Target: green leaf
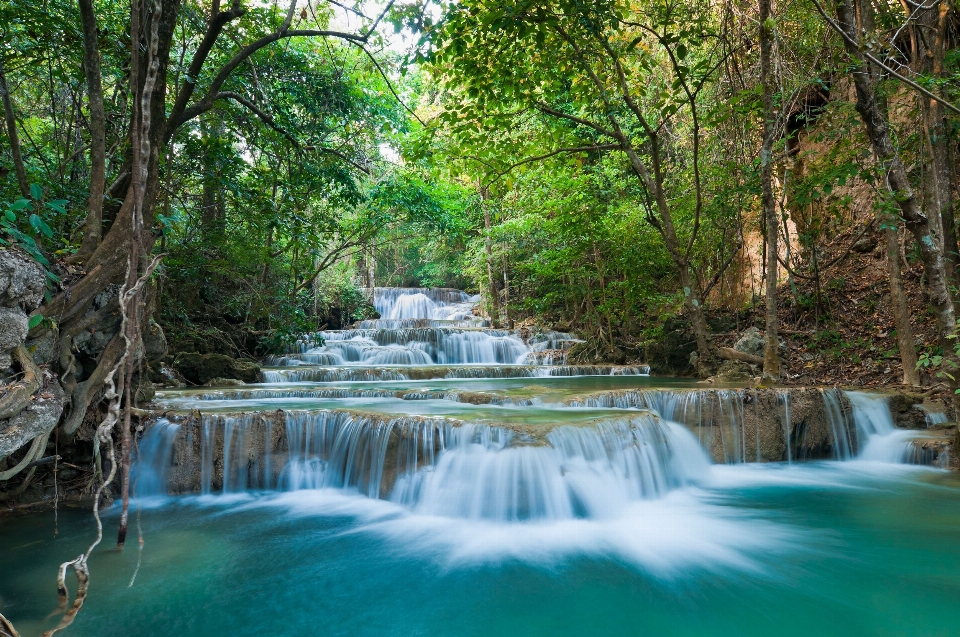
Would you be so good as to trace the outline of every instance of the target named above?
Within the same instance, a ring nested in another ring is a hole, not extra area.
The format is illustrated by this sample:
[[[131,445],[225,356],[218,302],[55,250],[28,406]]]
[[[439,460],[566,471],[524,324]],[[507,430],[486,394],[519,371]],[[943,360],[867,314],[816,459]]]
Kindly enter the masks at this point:
[[[66,214],[66,206],[68,202],[67,200],[55,200],[46,203],[47,207],[61,214]]]
[[[26,199],[20,199],[10,204],[9,209],[13,211],[16,211],[30,207],[30,201]]]
[[[51,229],[37,214],[30,214],[29,221],[30,225],[34,228],[34,230],[41,233],[48,238],[52,238],[53,234]]]
[[[28,329],[32,329],[38,325],[43,321],[44,317],[39,314],[30,317],[28,324]]]
[[[38,201],[42,199],[42,193],[43,195],[42,188],[37,184],[31,184],[30,187],[31,197],[32,195],[33,199]]]

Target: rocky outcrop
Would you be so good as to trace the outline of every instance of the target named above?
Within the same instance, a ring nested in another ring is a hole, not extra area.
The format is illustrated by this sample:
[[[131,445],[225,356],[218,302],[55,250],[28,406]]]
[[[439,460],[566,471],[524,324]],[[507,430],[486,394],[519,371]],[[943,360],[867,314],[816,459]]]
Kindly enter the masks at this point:
[[[260,366],[255,362],[239,360],[220,354],[201,354],[192,352],[178,354],[175,359],[173,365],[176,371],[180,373],[187,382],[196,385],[204,385],[215,379],[235,379],[248,383],[258,382],[260,374]]]

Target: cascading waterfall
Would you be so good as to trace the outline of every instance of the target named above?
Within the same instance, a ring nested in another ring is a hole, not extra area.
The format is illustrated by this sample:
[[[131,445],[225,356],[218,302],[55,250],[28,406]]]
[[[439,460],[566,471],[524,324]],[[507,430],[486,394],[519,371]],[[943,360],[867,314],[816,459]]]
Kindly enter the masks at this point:
[[[540,369],[553,368],[554,372],[539,372],[546,375],[581,374],[583,368],[567,368],[567,351],[582,340],[569,334],[551,331],[529,334],[522,338],[519,330],[488,329],[486,321],[473,316],[473,308],[480,298],[453,289],[375,288],[373,303],[383,318],[364,321],[354,329],[320,332],[301,338],[287,355],[266,358],[265,365],[281,367],[313,366],[330,367],[393,367],[486,365],[498,367],[524,365]],[[265,374],[267,382],[280,382],[284,380],[324,382],[354,378],[358,380],[388,380],[383,374],[341,371],[338,379],[325,372],[317,376],[301,370],[267,370]],[[621,373],[646,373],[646,369],[621,367]],[[518,376],[533,376],[538,374],[520,372]]]
[[[262,490],[336,489],[391,501],[424,515],[499,521],[548,520],[610,517],[633,501],[662,497],[671,490],[705,481],[712,463],[785,462],[818,459],[929,463],[933,447],[917,448],[910,433],[897,431],[883,396],[835,389],[646,389],[615,377],[645,376],[650,370],[641,366],[566,366],[566,353],[581,340],[560,332],[527,332],[472,327],[474,298],[457,290],[375,289],[374,301],[383,318],[350,330],[322,332],[302,339],[295,353],[267,360],[266,383],[304,383],[296,386],[231,387],[160,396],[175,408],[197,408],[197,400],[206,405],[203,415],[179,424],[161,419],[143,439],[138,463],[142,494],[163,493],[178,435],[199,438],[199,450],[190,445],[175,454],[195,469],[177,473],[177,489],[207,494]],[[551,394],[549,388],[497,379],[554,378],[543,385],[634,387],[577,396]],[[306,383],[387,382],[404,381],[399,387],[311,386]],[[241,401],[252,401],[254,409],[272,409],[270,401],[283,410],[215,413]],[[482,391],[468,391],[457,379],[477,379]],[[496,393],[498,387],[521,390]]]
[[[479,295],[471,296],[460,290],[440,288],[374,288],[373,304],[382,319],[391,321],[425,319],[450,321],[467,320],[473,317],[473,307],[481,300]]]
[[[285,448],[273,459],[272,428],[257,429],[258,414],[202,416],[203,493],[214,493],[213,483],[221,484],[222,493],[269,487],[256,468],[283,462],[275,488],[287,491],[327,488],[352,490],[368,497],[388,499],[422,514],[502,521],[607,517],[629,501],[660,497],[671,490],[702,481],[708,475],[710,462],[694,437],[686,428],[645,412],[578,426],[555,426],[540,437],[495,426],[465,423],[443,418],[365,416],[344,411],[283,411]],[[263,451],[256,461],[248,455],[253,446]]]
[[[179,424],[171,422],[165,418],[160,418],[144,435],[138,446],[136,457],[131,474],[134,495],[138,497],[146,497],[165,496],[167,492],[167,477],[170,469],[175,440],[180,428]]]
[[[753,413],[754,428],[748,428],[746,406],[754,398],[750,390],[719,389],[701,390],[674,390],[652,389],[609,392],[567,400],[565,404],[570,407],[582,407],[650,410],[671,421],[682,423],[696,430],[700,442],[707,449],[717,446],[720,452],[718,460],[729,463],[753,460],[760,457],[760,414]],[[932,462],[918,453],[913,442],[918,433],[896,429],[886,397],[882,395],[831,388],[818,391],[826,432],[824,445],[833,459],[839,461],[862,459],[901,463],[930,464],[943,463],[945,458]],[[792,420],[790,390],[777,390],[775,407],[785,451],[780,459],[789,462],[807,459],[806,453],[810,446],[805,428],[798,431],[799,424]],[[750,458],[747,453],[748,435],[752,437],[756,449]],[[754,409],[759,411],[760,405],[755,403]]]

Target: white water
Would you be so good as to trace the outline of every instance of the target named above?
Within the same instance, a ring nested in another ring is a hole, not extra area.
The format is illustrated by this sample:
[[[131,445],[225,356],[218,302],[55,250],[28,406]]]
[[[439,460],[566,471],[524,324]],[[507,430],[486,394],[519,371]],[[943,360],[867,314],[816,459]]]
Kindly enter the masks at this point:
[[[375,288],[374,293],[373,304],[382,319],[393,321],[415,319],[427,319],[449,321],[468,320],[474,317],[473,308],[480,300],[480,295],[471,296],[459,290],[420,288]]]
[[[736,464],[761,458],[760,430],[747,432],[746,410],[756,391],[737,389],[686,390],[642,389],[597,394],[552,405],[559,410],[586,408],[617,411],[579,424],[564,424],[563,418],[513,426],[466,421],[440,415],[425,417],[396,413],[431,413],[429,405],[376,410],[388,399],[459,400],[456,392],[428,390],[401,395],[381,389],[310,388],[273,391],[284,396],[336,400],[357,413],[330,408],[277,412],[282,442],[275,450],[274,417],[252,413],[221,416],[205,413],[199,425],[201,493],[237,493],[252,489],[295,491],[335,489],[390,501],[417,515],[498,522],[612,518],[639,501],[663,498],[673,491],[708,482],[712,471],[706,450],[725,463]],[[563,357],[578,340],[567,334],[546,331],[524,341],[514,331],[400,324],[405,321],[461,321],[470,318],[477,299],[457,290],[377,289],[373,300],[389,326],[320,333],[325,343],[274,362],[288,367],[264,372],[267,382],[389,381],[416,378],[503,378],[572,375],[646,373],[643,368],[518,365],[532,354]],[[829,449],[837,461],[916,462],[912,434],[896,430],[884,396],[827,389],[820,391],[829,431]],[[147,488],[162,494],[176,431],[168,422],[145,437],[141,465]],[[776,408],[782,426],[788,464],[796,460],[789,391],[777,394]],[[210,393],[215,407],[229,407],[229,400],[271,398],[266,389]],[[492,404],[520,406],[540,401],[536,398],[503,398]]]
[[[134,495],[143,498],[161,496],[165,496],[167,492],[166,485],[176,437],[180,429],[180,424],[172,423],[167,418],[159,418],[146,432],[140,442],[131,474]]]

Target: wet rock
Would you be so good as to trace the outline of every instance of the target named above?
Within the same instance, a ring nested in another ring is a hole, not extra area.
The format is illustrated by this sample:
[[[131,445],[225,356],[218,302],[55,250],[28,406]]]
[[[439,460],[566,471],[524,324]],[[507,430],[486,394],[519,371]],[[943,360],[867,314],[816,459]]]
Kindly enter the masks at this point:
[[[156,389],[152,382],[147,378],[141,378],[136,390],[135,399],[137,404],[142,404],[147,403],[153,400],[156,394]]]
[[[202,354],[194,353],[179,353],[174,360],[174,368],[190,383],[196,385],[202,385],[218,378],[225,378],[238,379],[246,383],[252,383],[258,380],[260,373],[260,368],[258,364],[248,361],[237,360],[223,354]]]
[[[759,375],[760,371],[756,366],[740,361],[733,361],[725,360],[720,366],[716,374],[708,379],[708,382],[731,383],[743,383],[748,382]]]
[[[247,384],[242,381],[234,378],[214,378],[204,384],[205,386],[212,387],[241,386]]]
[[[920,393],[906,392],[897,392],[890,395],[888,402],[895,426],[904,429],[923,429],[927,427],[926,412],[922,410],[923,397]]]

